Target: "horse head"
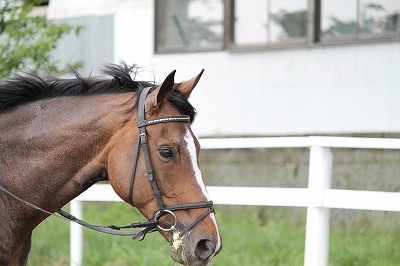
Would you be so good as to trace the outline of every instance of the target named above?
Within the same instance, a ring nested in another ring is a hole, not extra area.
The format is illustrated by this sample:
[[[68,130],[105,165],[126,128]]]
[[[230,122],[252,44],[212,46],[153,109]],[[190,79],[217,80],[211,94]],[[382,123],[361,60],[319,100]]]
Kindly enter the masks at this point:
[[[110,182],[114,190],[123,200],[137,208],[148,220],[156,219],[158,223],[158,230],[161,234],[171,245],[171,257],[177,262],[188,265],[205,265],[222,249],[221,240],[216,221],[209,196],[203,181],[198,162],[200,147],[199,142],[193,133],[190,126],[194,118],[195,111],[188,101],[189,96],[201,77],[202,72],[192,79],[181,83],[174,84],[174,70],[161,84],[148,89],[147,96],[143,96],[143,111],[145,118],[140,129],[140,114],[133,113],[130,118],[111,141],[107,163],[107,169]],[[141,104],[138,93],[136,98],[139,109]],[[142,151],[137,145],[145,145]],[[144,137],[145,144],[139,140]]]

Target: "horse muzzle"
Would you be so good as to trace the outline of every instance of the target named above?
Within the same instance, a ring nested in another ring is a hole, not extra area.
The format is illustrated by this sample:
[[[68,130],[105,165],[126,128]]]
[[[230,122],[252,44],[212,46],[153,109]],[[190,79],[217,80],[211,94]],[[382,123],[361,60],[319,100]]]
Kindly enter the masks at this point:
[[[194,240],[189,236],[183,237],[181,238],[174,236],[171,245],[171,256],[174,261],[183,265],[198,266],[202,266],[207,265],[216,254],[216,247],[216,243],[210,238],[205,238],[198,240]]]

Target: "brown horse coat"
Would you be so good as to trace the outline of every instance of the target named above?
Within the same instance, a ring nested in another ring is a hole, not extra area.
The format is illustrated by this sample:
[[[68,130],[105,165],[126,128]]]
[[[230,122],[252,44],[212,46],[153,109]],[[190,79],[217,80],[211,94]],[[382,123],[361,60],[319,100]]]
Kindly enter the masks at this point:
[[[14,78],[0,83],[0,186],[11,192],[18,197],[50,212],[56,211],[98,181],[109,179],[116,193],[128,203],[127,190],[132,161],[134,143],[137,138],[135,105],[137,89],[152,84],[132,81],[128,76],[130,69],[125,66],[119,67],[112,64],[106,72],[114,77],[110,80],[96,79],[83,79],[78,75],[75,80],[53,79],[44,80],[35,76]],[[157,151],[152,153],[152,160],[159,175],[158,181],[166,205],[207,200],[208,196],[203,193],[205,188],[195,175],[197,165],[189,163],[190,151],[186,151],[189,139],[195,149],[194,153],[198,155],[199,145],[188,125],[172,123],[149,128],[150,142],[150,149],[157,150],[165,146],[171,147],[179,153],[173,162],[162,162]],[[0,192],[0,265],[26,265],[31,243],[32,230],[49,215],[24,204],[7,194]],[[201,76],[180,84],[174,84],[172,75],[161,85],[156,87],[147,99],[146,109],[150,117],[170,115],[188,114],[194,119],[194,108],[186,101]],[[187,254],[175,255],[171,253],[177,262],[194,265],[205,265],[221,249],[221,241],[213,214],[201,222],[190,234],[186,243],[190,248]],[[135,182],[134,199],[135,205],[149,220],[154,214],[156,206],[150,186],[146,180],[143,159]],[[180,211],[177,216],[183,226],[198,216],[201,210]],[[199,242],[205,239],[213,244],[213,251],[208,250],[208,245],[199,248]],[[162,232],[167,241],[172,241],[172,235]],[[168,182],[160,177],[167,178],[172,175]],[[204,253],[199,255],[199,249]]]

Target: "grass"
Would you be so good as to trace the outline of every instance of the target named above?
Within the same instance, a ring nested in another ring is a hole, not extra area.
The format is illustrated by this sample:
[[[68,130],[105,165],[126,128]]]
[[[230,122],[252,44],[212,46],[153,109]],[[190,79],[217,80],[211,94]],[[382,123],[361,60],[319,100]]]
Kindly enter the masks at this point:
[[[332,244],[330,252],[330,265],[341,265],[364,266],[373,266],[377,265],[382,266],[391,266],[400,265],[400,230],[399,226],[393,226],[382,220],[372,224],[366,225],[360,224],[344,230],[339,228],[334,228],[331,233],[331,242]]]
[[[247,207],[217,206],[217,217],[223,241],[223,250],[213,261],[212,265],[302,265],[304,260],[305,214],[304,209]],[[383,221],[370,224],[356,224],[343,228],[336,226],[331,230],[330,265],[335,266],[399,265],[400,259],[400,228],[388,225]],[[127,237],[109,236],[84,229],[84,252],[83,265],[95,266],[99,265],[114,266],[137,265],[174,265],[169,255],[169,247],[166,241],[157,233],[149,234],[144,241],[134,241]],[[45,221],[33,232],[32,249],[27,265],[69,265],[69,223],[55,217],[51,217]],[[84,207],[85,219],[95,224],[128,224],[133,221],[144,220],[139,214],[124,203],[85,203]]]

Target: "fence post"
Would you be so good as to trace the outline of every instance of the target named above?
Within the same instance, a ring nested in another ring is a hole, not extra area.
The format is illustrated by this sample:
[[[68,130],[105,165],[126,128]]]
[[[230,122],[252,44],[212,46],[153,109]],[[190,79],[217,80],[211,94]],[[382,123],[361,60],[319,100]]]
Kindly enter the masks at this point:
[[[323,205],[324,190],[329,189],[331,184],[332,155],[330,148],[316,146],[312,146],[310,149],[310,155],[308,188],[310,195],[310,204],[307,209],[306,233],[305,240],[305,251],[304,266],[324,266],[328,265],[329,249],[329,208],[324,208]]]
[[[83,252],[82,248],[83,242],[83,235],[82,228],[79,224],[72,222],[70,222],[70,266],[81,266],[82,264],[82,256]],[[71,214],[79,218],[82,218],[82,202],[78,200],[72,200],[70,204],[70,210]]]

